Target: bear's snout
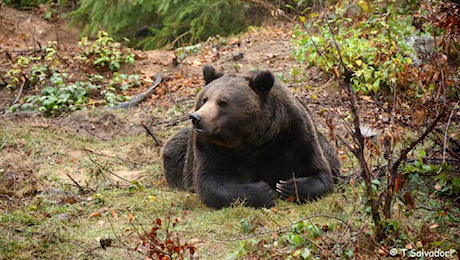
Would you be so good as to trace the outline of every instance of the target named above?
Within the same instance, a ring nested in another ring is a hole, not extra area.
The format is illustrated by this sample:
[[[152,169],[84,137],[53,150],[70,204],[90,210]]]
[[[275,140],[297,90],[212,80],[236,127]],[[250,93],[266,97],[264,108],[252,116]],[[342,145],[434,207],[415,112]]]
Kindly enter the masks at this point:
[[[201,120],[201,116],[197,113],[194,113],[190,114],[190,119],[192,120],[192,124],[193,124],[195,128],[199,128],[199,124]]]

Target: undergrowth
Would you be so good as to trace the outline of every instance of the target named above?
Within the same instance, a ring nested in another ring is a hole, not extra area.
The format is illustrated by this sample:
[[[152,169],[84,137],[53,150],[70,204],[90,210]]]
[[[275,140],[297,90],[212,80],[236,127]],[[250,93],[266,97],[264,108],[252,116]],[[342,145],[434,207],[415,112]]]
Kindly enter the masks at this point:
[[[85,109],[89,106],[98,106],[96,99],[104,100],[100,105],[113,106],[121,102],[129,100],[129,96],[123,94],[130,88],[138,87],[145,84],[145,79],[138,75],[127,75],[116,72],[123,66],[133,65],[135,56],[131,50],[116,42],[105,31],[100,31],[96,40],[92,43],[85,37],[80,40],[78,50],[74,53],[64,50],[55,42],[50,42],[48,46],[39,52],[28,55],[20,55],[15,58],[15,62],[7,74],[8,83],[7,88],[12,89],[19,89],[20,94],[28,89],[34,89],[35,94],[24,95],[23,101],[17,100],[8,111],[13,112],[17,110],[36,110],[41,111],[48,116],[53,116],[78,110]]]

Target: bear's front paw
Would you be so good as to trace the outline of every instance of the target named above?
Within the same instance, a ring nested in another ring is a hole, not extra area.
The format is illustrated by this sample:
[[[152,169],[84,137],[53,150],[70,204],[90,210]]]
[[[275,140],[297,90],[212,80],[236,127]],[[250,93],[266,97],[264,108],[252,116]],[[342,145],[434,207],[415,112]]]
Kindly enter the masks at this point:
[[[250,195],[249,202],[250,205],[257,208],[263,207],[268,208],[273,207],[275,204],[276,195],[273,189],[266,183],[261,181],[262,182],[255,183],[256,188],[252,194]]]
[[[292,180],[287,181],[281,180],[277,183],[276,184],[276,191],[279,195],[281,199],[292,201],[297,201],[298,199],[298,192],[296,192],[296,186]]]

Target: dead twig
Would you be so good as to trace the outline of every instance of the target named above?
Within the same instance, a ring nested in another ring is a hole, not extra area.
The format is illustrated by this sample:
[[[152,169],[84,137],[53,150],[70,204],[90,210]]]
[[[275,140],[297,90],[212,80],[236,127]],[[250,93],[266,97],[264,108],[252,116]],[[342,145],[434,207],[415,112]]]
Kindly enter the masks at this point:
[[[84,190],[81,185],[70,176],[70,174],[66,173],[65,173],[73,182],[79,189],[81,193],[82,192],[84,191]]]
[[[156,144],[156,146],[162,146],[162,142],[156,138],[156,137],[153,132],[145,123],[145,121],[142,121],[141,124],[143,126],[147,133],[149,135],[153,138]]]
[[[131,184],[132,182],[122,177],[107,169],[106,170],[106,166],[103,166],[94,160],[93,159],[89,154],[87,151],[86,153],[91,162],[95,164],[98,168],[104,178],[106,177],[102,174],[103,170],[105,170],[105,171],[126,182]]]
[[[299,204],[301,201],[300,202],[300,197],[299,195],[297,183],[294,171],[292,174],[294,184],[296,197],[296,200]]]
[[[443,166],[446,160],[447,139],[448,135],[448,131],[452,118],[454,111],[456,111],[458,104],[459,106],[460,101],[457,101],[454,106],[449,116],[444,136],[444,141],[442,157],[442,161],[440,169],[439,168],[438,174],[441,172],[444,167]]]
[[[108,157],[109,158],[118,159],[124,162],[133,163],[131,164],[138,165],[142,165],[142,163],[137,162],[126,159],[120,157],[107,155],[105,154],[95,152],[86,148],[84,148],[80,150],[87,152],[100,156]]]

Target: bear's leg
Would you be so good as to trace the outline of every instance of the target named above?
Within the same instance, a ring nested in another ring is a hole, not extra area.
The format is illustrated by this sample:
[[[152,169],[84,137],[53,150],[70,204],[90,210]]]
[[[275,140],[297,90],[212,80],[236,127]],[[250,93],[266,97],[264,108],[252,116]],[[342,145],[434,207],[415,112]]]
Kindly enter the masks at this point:
[[[262,181],[254,183],[239,183],[235,180],[220,178],[217,176],[209,175],[201,178],[200,177],[198,193],[201,199],[207,206],[219,209],[225,207],[231,206],[232,203],[238,200],[244,202],[244,205],[259,208],[264,207],[268,208],[274,206],[275,202],[275,194],[268,184]]]
[[[329,193],[333,191],[333,182],[328,173],[319,173],[309,177],[302,177],[290,179],[286,181],[281,180],[276,185],[276,190],[280,195],[281,199],[287,199],[291,197],[295,197],[296,202],[298,198],[300,202],[306,202],[304,201],[314,200],[320,197],[325,194]]]
[[[183,129],[169,140],[165,145],[162,152],[164,171],[165,176],[167,183],[170,188],[176,188],[180,190],[185,190],[186,188],[184,184],[184,166],[186,158],[186,154],[188,141],[191,135],[191,129]]]

